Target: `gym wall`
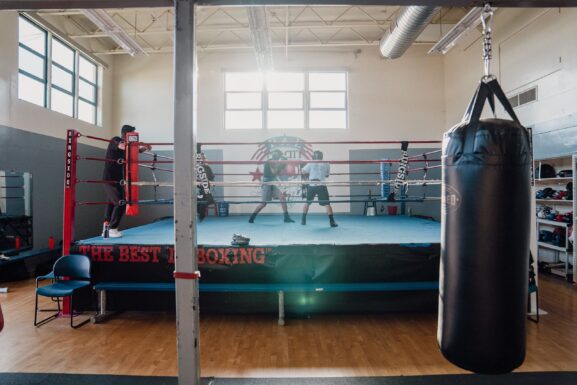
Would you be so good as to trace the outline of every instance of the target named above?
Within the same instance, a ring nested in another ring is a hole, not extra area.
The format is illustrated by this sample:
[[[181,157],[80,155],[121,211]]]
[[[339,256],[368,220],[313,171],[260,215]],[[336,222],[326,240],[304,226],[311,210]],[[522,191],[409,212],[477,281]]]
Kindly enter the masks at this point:
[[[577,9],[567,8],[555,9],[499,9],[496,13],[495,19],[493,53],[493,73],[497,75],[504,90],[509,97],[537,86],[537,100],[514,108],[524,126],[533,127],[535,157],[540,158],[567,154],[577,151],[577,107],[577,47],[574,42],[577,31]],[[445,59],[445,97],[447,129],[460,121],[463,112],[483,73],[483,64],[481,59],[482,45],[480,34],[476,33],[451,50]]]
[[[271,137],[284,135],[295,136],[311,141],[400,140],[440,140],[445,127],[444,121],[443,58],[426,54],[428,47],[414,46],[401,60],[391,61],[383,60],[375,47],[362,48],[362,52],[355,54],[352,49],[323,52],[289,52],[288,60],[281,51],[275,53],[275,68],[279,70],[301,69],[345,69],[349,71],[349,128],[342,130],[224,130],[224,72],[229,71],[256,70],[253,52],[199,52],[198,137],[200,142],[213,141],[237,142],[250,141],[263,141]],[[121,56],[115,58],[114,97],[116,101],[113,117],[114,126],[130,122],[138,127],[144,141],[172,141],[172,65],[172,55],[151,55],[137,58]],[[348,160],[350,149],[365,149],[367,145],[322,145],[318,148],[325,153],[325,159]],[[257,146],[235,147],[222,147],[224,160],[249,160],[255,152]],[[224,172],[247,173],[256,169],[256,165],[246,166],[224,166]],[[228,188],[225,193],[241,195],[251,194],[258,198],[258,190]],[[231,213],[252,211],[255,205],[231,206]],[[333,165],[333,172],[349,172],[349,165]],[[338,204],[334,209],[339,212],[350,212],[350,204]],[[332,194],[349,194],[348,187],[330,189]],[[265,212],[279,212],[279,207],[266,207]],[[368,146],[372,148],[399,148],[399,146]],[[348,180],[346,176],[335,176],[330,180]],[[247,177],[226,177],[230,180],[247,180]],[[311,209],[319,210],[315,204]]]
[[[49,235],[54,236],[57,243],[61,240],[62,227],[63,181],[64,169],[65,137],[67,129],[76,129],[86,134],[107,137],[111,136],[112,80],[112,67],[104,71],[103,126],[98,127],[36,105],[18,99],[18,12],[0,11],[0,51],[2,55],[0,62],[0,169],[21,171],[32,173],[32,195],[34,247],[47,247]],[[78,209],[76,232],[79,238],[96,235],[101,231],[102,207],[84,207]],[[81,162],[79,169],[85,179],[100,179],[102,172],[102,164],[98,163],[88,164]],[[104,197],[101,187],[92,188],[80,187],[78,196],[79,200],[101,201]],[[93,146],[80,145],[80,151],[87,156],[104,156],[103,143],[93,142]]]
[[[13,11],[0,11],[0,51],[2,55],[0,62],[0,124],[9,127],[63,139],[66,134],[66,130],[73,128],[89,135],[108,137],[115,131],[111,125],[112,111],[112,61],[108,69],[104,71],[103,87],[102,126],[95,126],[22,100],[18,99],[18,13]],[[95,146],[102,146],[102,143],[95,143]]]

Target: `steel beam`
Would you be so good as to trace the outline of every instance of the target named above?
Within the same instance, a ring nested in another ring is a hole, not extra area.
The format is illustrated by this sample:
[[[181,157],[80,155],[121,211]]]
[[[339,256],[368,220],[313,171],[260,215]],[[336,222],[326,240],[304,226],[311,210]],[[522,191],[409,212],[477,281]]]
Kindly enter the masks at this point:
[[[196,195],[196,175],[195,171],[197,119],[196,115],[197,93],[196,75],[195,26],[196,6],[194,0],[175,0],[175,8],[174,93],[174,213],[175,245],[175,272],[192,277],[197,270]],[[176,283],[176,308],[178,367],[178,385],[200,385],[199,334],[199,294],[198,279],[189,279],[177,278]]]
[[[50,9],[76,9],[99,8],[136,8],[159,7],[169,7],[173,5],[173,1],[169,0],[0,0],[0,9],[23,10]],[[363,6],[378,5],[408,6],[413,5],[431,6],[482,7],[486,1],[470,0],[344,0],[315,0],[314,5],[359,5]],[[567,7],[577,7],[577,0],[492,0],[491,4],[495,7],[544,7],[548,8]],[[309,5],[305,0],[200,0],[195,4],[203,6],[236,6],[259,5]]]

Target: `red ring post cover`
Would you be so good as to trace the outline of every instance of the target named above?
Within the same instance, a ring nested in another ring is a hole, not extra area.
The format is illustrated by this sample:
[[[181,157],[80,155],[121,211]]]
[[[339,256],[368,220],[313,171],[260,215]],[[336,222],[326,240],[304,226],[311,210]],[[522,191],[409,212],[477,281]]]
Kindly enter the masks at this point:
[[[125,140],[126,144],[126,150],[125,179],[127,183],[125,185],[125,198],[127,202],[126,207],[126,215],[133,216],[138,215],[138,195],[139,191],[138,186],[132,183],[138,181],[138,175],[139,143],[139,134],[136,132],[131,132],[126,134]]]

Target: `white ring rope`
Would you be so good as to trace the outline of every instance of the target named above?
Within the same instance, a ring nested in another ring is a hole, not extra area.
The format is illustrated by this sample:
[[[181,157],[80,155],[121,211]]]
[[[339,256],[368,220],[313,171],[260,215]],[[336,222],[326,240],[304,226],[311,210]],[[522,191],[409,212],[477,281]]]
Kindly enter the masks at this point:
[[[283,181],[261,182],[233,181],[221,182],[211,181],[210,186],[260,186],[265,185],[282,186],[286,186],[308,184],[304,181]],[[315,185],[345,186],[356,185],[380,185],[397,183],[393,180],[383,181],[385,180],[363,180],[361,181],[314,181]],[[405,180],[403,184],[416,186],[429,185],[436,185],[441,184],[441,180],[422,179],[424,180]],[[136,182],[132,182],[132,185],[140,186],[174,187],[174,182],[161,182],[140,181]],[[202,182],[197,182],[196,185],[199,186]]]

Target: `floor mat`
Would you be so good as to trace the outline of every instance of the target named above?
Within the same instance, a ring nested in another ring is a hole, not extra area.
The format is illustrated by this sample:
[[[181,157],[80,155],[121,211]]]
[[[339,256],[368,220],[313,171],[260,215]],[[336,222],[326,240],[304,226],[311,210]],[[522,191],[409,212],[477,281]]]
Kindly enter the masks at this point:
[[[577,372],[529,372],[527,373],[515,373],[497,376],[467,375],[400,376],[388,377],[359,377],[325,378],[203,378],[200,385],[573,385],[577,384]],[[178,385],[177,377],[162,377],[107,375],[65,374],[31,373],[0,373],[0,384],[5,385]]]

